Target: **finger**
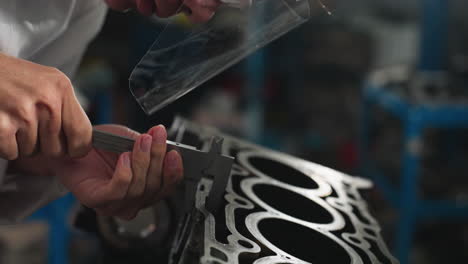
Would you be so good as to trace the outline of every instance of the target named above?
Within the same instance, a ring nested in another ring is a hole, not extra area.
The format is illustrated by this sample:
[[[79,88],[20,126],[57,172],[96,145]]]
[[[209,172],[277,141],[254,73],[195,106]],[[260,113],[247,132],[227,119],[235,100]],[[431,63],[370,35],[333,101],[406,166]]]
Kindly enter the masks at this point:
[[[183,179],[183,164],[182,159],[180,155],[177,151],[174,150],[167,153],[164,163],[163,174],[163,184],[162,189],[160,195],[157,199],[163,199],[167,197],[172,194],[175,190],[177,186]]]
[[[37,125],[33,125],[31,124],[30,126],[23,128],[19,129],[16,135],[16,138],[18,146],[18,156],[21,157],[29,157],[35,152],[37,144]]]
[[[19,128],[16,134],[16,138],[18,147],[18,155],[21,157],[26,157],[31,156],[34,152],[36,148],[37,144],[37,136],[38,128],[36,116],[32,109],[28,109],[26,115],[26,119],[20,121]]]
[[[194,23],[200,23],[205,22],[211,19],[215,13],[216,9],[219,7],[220,3],[219,1],[209,0],[187,0],[183,3],[191,10],[189,17],[190,20]]]
[[[155,8],[155,4],[153,0],[136,0],[137,8],[140,13],[146,16],[150,16],[152,15]]]
[[[151,154],[152,137],[147,134],[142,134],[137,140],[134,146],[132,154],[132,171],[134,176],[129,190],[127,198],[131,199],[132,206],[138,203],[137,199],[138,200],[143,199],[148,171],[150,162]]]
[[[188,17],[191,22],[196,24],[205,22],[209,20],[214,16],[215,12],[209,9],[205,8],[200,8],[198,7],[194,9],[192,8],[190,8],[190,13]]]
[[[56,111],[51,111],[42,106],[38,106],[38,115],[39,123],[38,127],[39,135],[39,144],[41,152],[47,156],[53,157],[57,157],[62,156],[65,152],[65,145],[64,136],[61,130],[61,110],[56,108]]]
[[[125,201],[133,178],[133,174],[131,166],[131,154],[128,152],[121,154],[117,163],[115,171],[109,183],[97,192],[86,197],[83,199],[81,199],[85,205],[91,208],[104,208],[108,206],[114,205],[118,205]]]
[[[156,15],[160,17],[169,17],[175,14],[180,9],[182,5],[182,1],[180,0],[155,0],[156,7],[155,10]]]
[[[69,89],[64,99],[62,109],[62,125],[66,138],[68,154],[73,158],[77,158],[84,157],[92,148],[91,141],[92,143],[92,126],[86,114],[82,108],[74,94],[70,83]]]
[[[160,190],[162,181],[162,172],[163,164],[166,153],[167,146],[166,142],[167,138],[167,131],[163,125],[161,125],[152,128],[148,133],[152,135],[153,141],[151,149],[151,159],[147,180],[145,191],[145,206],[155,200]]]
[[[2,114],[0,117],[0,157],[9,160],[13,160],[17,159],[18,155],[18,148],[16,139],[16,135],[17,129],[11,120],[7,115]]]

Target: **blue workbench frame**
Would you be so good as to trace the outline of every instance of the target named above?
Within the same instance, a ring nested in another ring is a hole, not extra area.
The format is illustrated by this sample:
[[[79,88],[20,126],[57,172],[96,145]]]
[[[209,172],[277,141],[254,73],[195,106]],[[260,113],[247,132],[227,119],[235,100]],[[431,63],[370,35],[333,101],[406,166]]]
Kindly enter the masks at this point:
[[[395,249],[396,253],[402,264],[408,263],[413,236],[418,222],[423,220],[468,218],[468,202],[421,200],[418,196],[421,162],[421,148],[423,144],[423,133],[425,128],[438,128],[445,129],[468,128],[468,104],[414,104],[406,100],[389,89],[385,89],[370,82],[364,88],[362,110],[361,141],[360,156],[362,160],[363,173],[373,179],[391,205],[399,211],[399,218]],[[377,105],[397,117],[403,122],[404,134],[404,148],[402,160],[401,182],[399,187],[392,185],[389,181],[373,164],[368,154],[371,122],[372,105]]]
[[[396,253],[402,264],[408,263],[414,231],[419,221],[431,219],[459,219],[468,217],[468,203],[452,201],[432,201],[422,200],[417,196],[420,176],[421,163],[421,155],[420,151],[423,143],[422,134],[425,128],[455,129],[468,127],[468,105],[453,103],[438,104],[430,103],[411,103],[402,96],[382,87],[378,84],[370,81],[364,86],[363,93],[360,158],[362,162],[363,173],[372,177],[382,191],[386,198],[394,208],[398,209],[400,215],[399,219],[395,249]],[[404,134],[404,152],[402,158],[401,182],[400,187],[393,186],[372,164],[368,155],[370,122],[373,105],[377,105],[396,116],[403,122]],[[449,3],[447,0],[421,0],[422,9],[420,55],[418,71],[426,75],[436,74],[447,70],[448,60]]]

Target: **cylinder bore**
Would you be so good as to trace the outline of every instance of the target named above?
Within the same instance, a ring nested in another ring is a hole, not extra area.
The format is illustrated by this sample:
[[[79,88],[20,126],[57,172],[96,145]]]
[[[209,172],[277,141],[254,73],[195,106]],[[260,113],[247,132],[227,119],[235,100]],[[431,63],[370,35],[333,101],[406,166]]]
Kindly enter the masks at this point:
[[[268,218],[260,221],[258,227],[261,234],[272,244],[283,251],[291,255],[304,261],[316,264],[344,263],[350,263],[351,259],[346,250],[333,240],[326,236],[318,232],[304,226],[293,223],[285,220],[273,218]]]
[[[334,222],[333,216],[324,208],[315,202],[293,191],[272,185],[264,184],[258,184],[253,187],[253,191],[259,199],[275,209],[287,215],[309,222],[320,224],[326,224]]]
[[[291,166],[284,164],[274,160],[261,157],[253,156],[248,159],[250,164],[254,167],[259,171],[268,176],[282,182],[298,187],[310,189],[317,189],[319,186],[312,178]]]

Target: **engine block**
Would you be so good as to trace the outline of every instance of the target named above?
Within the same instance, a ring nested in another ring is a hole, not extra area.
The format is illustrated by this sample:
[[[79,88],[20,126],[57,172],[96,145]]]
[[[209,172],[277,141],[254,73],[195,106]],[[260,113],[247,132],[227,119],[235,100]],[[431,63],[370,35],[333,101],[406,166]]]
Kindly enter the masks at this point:
[[[179,228],[169,258],[170,263],[253,263],[257,264],[268,263],[350,263],[354,264],[369,263],[398,263],[389,251],[381,236],[379,224],[370,214],[361,192],[372,187],[372,183],[367,180],[347,175],[322,166],[281,153],[267,149],[195,124],[180,118],[169,131],[173,139],[180,143],[195,146],[201,149],[208,147],[212,136],[220,136],[224,138],[222,154],[235,157],[235,163],[224,196],[223,208],[214,214],[206,210],[204,202],[213,185],[211,180],[204,178],[199,184],[196,199],[196,208],[190,219],[185,219]]]

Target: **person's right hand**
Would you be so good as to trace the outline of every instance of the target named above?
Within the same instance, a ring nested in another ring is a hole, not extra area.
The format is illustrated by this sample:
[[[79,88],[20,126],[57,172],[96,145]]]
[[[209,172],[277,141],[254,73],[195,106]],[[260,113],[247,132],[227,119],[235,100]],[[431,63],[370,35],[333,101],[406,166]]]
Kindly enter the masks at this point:
[[[58,157],[67,154],[73,158],[83,157],[91,150],[92,128],[89,120],[76,98],[70,81],[65,74],[54,68],[44,66],[20,59],[8,56],[0,53],[0,157],[9,160],[14,160],[20,157],[26,157],[39,152],[51,157]]]

